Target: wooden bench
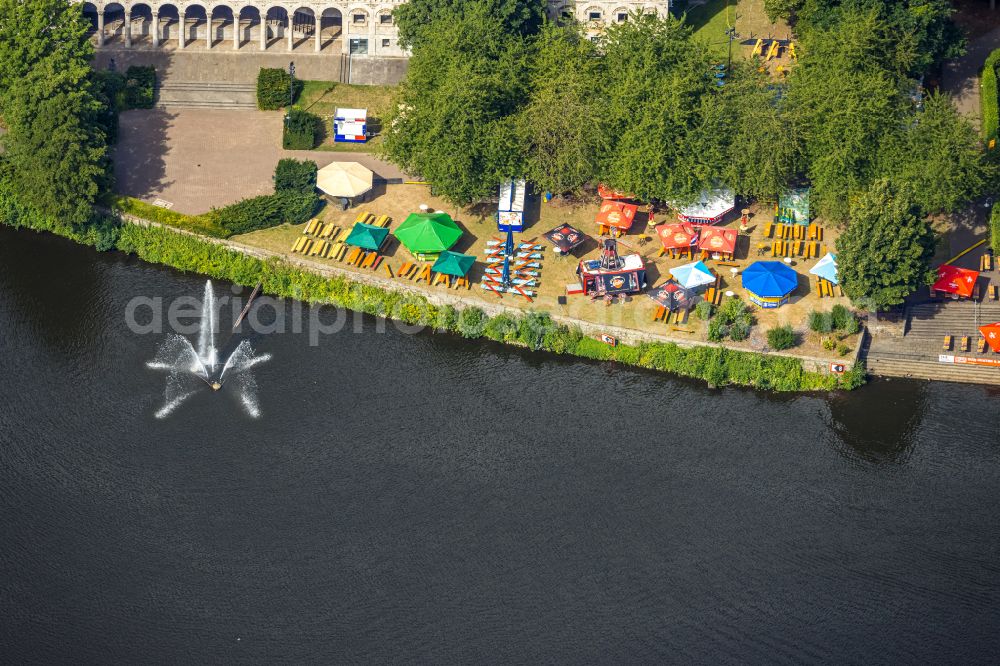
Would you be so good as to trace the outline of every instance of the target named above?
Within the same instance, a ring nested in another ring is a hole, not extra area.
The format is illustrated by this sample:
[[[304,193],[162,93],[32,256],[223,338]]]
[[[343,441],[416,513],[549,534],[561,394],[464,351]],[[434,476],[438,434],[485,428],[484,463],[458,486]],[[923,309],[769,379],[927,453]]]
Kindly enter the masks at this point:
[[[313,247],[310,252],[310,256],[324,256],[323,253],[329,250],[330,244],[325,241],[315,241]]]
[[[964,352],[969,351],[970,345],[970,340],[969,336],[962,336],[960,343],[960,350]]]
[[[663,306],[658,306],[655,310],[653,314],[652,319],[654,322],[662,319],[666,312],[666,308]]]
[[[763,231],[763,237],[768,238],[771,236],[773,224],[770,221],[765,224]]]
[[[943,350],[948,351],[952,349],[952,335],[945,335],[943,339]]]
[[[980,271],[992,271],[993,259],[992,254],[988,253],[984,253],[981,257],[981,262]]]
[[[361,253],[361,249],[357,247],[353,247],[347,254],[345,261],[349,264],[354,264],[357,260]]]
[[[988,289],[989,298],[992,300],[998,300],[998,289],[997,285],[991,284]]]
[[[774,257],[779,256],[783,254],[784,248],[784,242],[781,240],[773,240],[771,247],[771,256]]]
[[[365,255],[363,259],[360,263],[360,267],[365,269],[370,268],[374,265],[376,259],[379,256],[377,252],[370,252]]]
[[[308,237],[302,236],[295,241],[292,247],[291,251],[294,253],[300,253],[309,241]]]
[[[472,288],[468,277],[455,278],[454,287],[457,289],[464,287],[468,289]]]
[[[414,277],[414,282],[419,282],[420,280],[424,280],[429,283],[431,278],[431,264],[427,264],[417,271]]]
[[[319,219],[313,218],[308,223],[303,233],[310,235],[315,235],[320,229],[322,225]]]
[[[375,217],[370,212],[364,211],[360,211],[355,219],[355,224],[360,223],[369,223]]]
[[[781,223],[775,224],[774,239],[783,239],[785,231],[785,225]]]
[[[985,352],[986,343],[986,339],[984,337],[980,337],[977,344],[977,353],[981,354]]]
[[[329,239],[333,233],[336,227],[333,223],[327,223],[323,228],[318,235],[321,238],[325,239]]]
[[[446,288],[450,288],[450,280],[448,275],[443,273],[438,272],[434,274],[433,285],[435,286],[443,282],[445,284]]]

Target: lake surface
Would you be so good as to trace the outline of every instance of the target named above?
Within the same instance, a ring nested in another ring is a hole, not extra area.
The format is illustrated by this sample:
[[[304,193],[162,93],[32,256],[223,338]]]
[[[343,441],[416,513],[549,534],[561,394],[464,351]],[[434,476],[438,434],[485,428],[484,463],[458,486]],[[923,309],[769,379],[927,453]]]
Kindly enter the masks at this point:
[[[0,652],[6,663],[355,663],[401,661],[432,663],[997,663],[1000,634],[1000,391],[983,387],[891,381],[843,395],[771,395],[740,389],[713,390],[671,377],[430,334],[407,335],[367,318],[310,346],[307,333],[256,336],[254,345],[274,358],[254,370],[261,418],[249,418],[228,385],[216,394],[204,387],[164,419],[153,416],[164,404],[164,376],[145,367],[165,336],[130,332],[124,312],[132,297],[200,297],[205,280],[114,254],[101,254],[49,236],[0,228]]]

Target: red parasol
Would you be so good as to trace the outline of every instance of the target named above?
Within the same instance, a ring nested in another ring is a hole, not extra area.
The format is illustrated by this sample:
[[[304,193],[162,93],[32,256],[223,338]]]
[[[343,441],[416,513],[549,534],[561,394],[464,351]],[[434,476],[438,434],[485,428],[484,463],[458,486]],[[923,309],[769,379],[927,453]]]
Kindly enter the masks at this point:
[[[943,264],[937,268],[937,279],[931,288],[936,291],[955,294],[962,297],[971,297],[979,275],[977,271],[960,268],[949,264]]]
[[[602,204],[596,218],[598,224],[619,229],[626,230],[630,228],[638,210],[638,206],[631,204],[626,204],[616,201],[606,200]]]
[[[612,200],[631,199],[632,197],[630,194],[612,189],[604,184],[598,184],[598,193],[601,198],[607,200]]]
[[[991,349],[995,352],[1000,353],[1000,322],[986,325],[980,327],[979,330],[986,340]]]
[[[656,231],[660,239],[665,250],[690,248],[696,241],[698,237],[698,233],[692,225],[686,224],[678,223],[676,224],[664,224],[656,227]]]
[[[734,254],[737,240],[737,229],[709,226],[703,226],[700,231],[700,236],[698,244],[700,250],[724,254]]]

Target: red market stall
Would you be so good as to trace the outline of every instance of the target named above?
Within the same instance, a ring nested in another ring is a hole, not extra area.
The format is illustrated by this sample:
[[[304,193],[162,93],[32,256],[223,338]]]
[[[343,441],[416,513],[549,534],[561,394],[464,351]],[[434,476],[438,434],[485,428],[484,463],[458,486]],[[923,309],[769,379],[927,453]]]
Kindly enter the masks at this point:
[[[618,235],[628,230],[632,225],[638,210],[638,205],[622,203],[618,201],[606,200],[602,204],[596,217],[596,221],[599,226],[601,234],[611,232]]]
[[[950,294],[954,298],[969,298],[973,296],[979,272],[947,264],[943,264],[937,268],[937,278],[931,288],[932,295],[939,293]]]
[[[986,325],[980,327],[979,330],[986,340],[987,343],[993,352],[1000,353],[1000,322]]]
[[[726,215],[735,208],[735,195],[732,190],[723,188],[703,191],[698,201],[691,205],[682,207],[678,211],[678,219],[683,222],[699,225],[712,225],[720,223]]]
[[[731,260],[735,252],[738,234],[736,229],[722,227],[704,226],[700,230],[700,235],[698,243],[698,247],[702,252],[721,255]]]

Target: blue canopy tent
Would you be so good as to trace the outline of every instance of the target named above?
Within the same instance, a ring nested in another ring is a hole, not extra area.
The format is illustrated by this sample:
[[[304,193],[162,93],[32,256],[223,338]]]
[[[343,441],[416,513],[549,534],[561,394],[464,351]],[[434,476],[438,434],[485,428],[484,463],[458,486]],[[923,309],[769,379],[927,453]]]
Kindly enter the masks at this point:
[[[788,302],[788,296],[796,289],[798,282],[798,277],[796,272],[784,263],[776,261],[759,261],[750,265],[743,271],[742,280],[744,288],[748,291],[750,300],[763,308],[776,308]]]
[[[835,285],[839,284],[837,259],[835,254],[828,253],[808,272],[828,281]]]

